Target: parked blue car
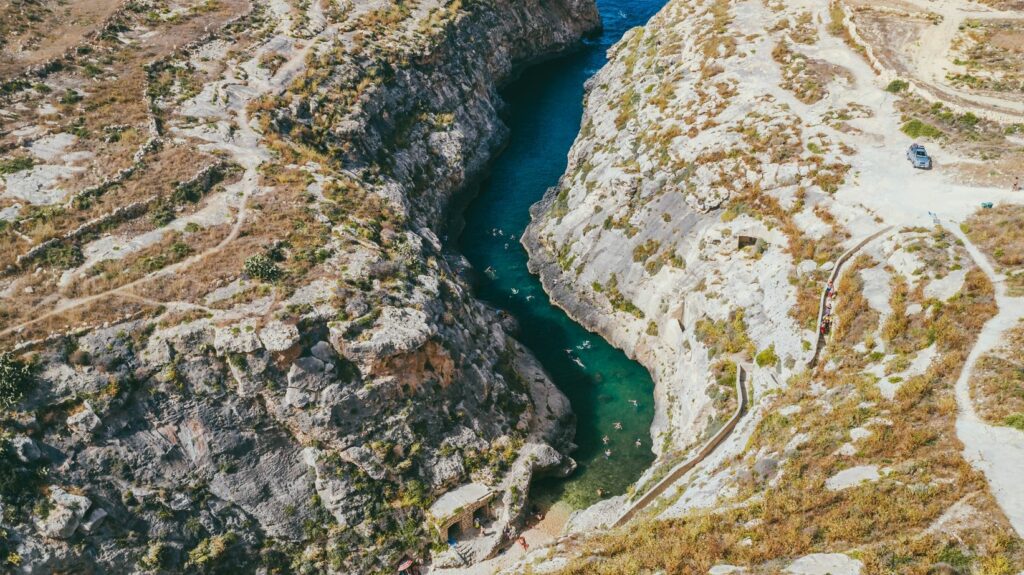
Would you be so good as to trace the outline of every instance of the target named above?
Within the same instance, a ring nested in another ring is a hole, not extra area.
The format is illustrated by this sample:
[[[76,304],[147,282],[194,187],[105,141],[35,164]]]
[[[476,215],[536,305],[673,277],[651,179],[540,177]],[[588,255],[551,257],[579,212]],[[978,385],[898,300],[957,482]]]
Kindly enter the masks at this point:
[[[928,154],[924,146],[915,143],[910,146],[907,152],[907,158],[911,163],[914,168],[919,169],[930,170],[932,167],[932,160]]]

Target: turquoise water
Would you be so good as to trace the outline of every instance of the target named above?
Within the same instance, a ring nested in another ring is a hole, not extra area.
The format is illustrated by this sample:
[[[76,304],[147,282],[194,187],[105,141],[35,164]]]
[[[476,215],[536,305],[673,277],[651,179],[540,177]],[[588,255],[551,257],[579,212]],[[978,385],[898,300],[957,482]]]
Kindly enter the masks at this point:
[[[566,480],[542,480],[534,487],[533,497],[544,505],[559,499],[581,508],[602,498],[623,493],[653,461],[649,431],[653,416],[653,384],[647,370],[551,305],[537,278],[527,271],[527,254],[518,241],[529,222],[529,208],[557,181],[566,168],[568,152],[580,128],[584,82],[606,63],[606,50],[630,28],[641,25],[665,3],[661,0],[598,0],[605,29],[578,52],[531,68],[504,90],[511,133],[507,148],[495,159],[490,175],[464,213],[465,224],[458,244],[480,275],[477,296],[517,317],[521,328],[518,339],[531,349],[558,386],[569,398],[577,418],[576,444],[580,447],[573,454],[580,468]],[[623,429],[614,429],[617,421]]]

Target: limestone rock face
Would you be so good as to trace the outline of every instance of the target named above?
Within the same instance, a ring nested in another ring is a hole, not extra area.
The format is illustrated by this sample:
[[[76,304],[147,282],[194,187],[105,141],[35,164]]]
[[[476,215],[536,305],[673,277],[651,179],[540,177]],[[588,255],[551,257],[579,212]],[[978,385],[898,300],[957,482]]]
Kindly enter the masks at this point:
[[[282,352],[294,346],[299,341],[299,331],[295,325],[277,321],[270,323],[259,332],[259,336],[264,348],[268,351],[275,352]]]
[[[133,167],[78,200],[91,222],[77,233],[38,249],[67,244],[69,268],[32,286],[59,284],[87,295],[51,322],[82,322],[33,345],[36,380],[18,407],[17,439],[0,451],[21,476],[58,482],[47,517],[34,517],[31,496],[17,502],[7,534],[28,572],[182,572],[197,569],[188,558],[202,557],[211,571],[258,572],[292,564],[298,572],[342,574],[390,571],[405,555],[423,557],[429,552],[424,513],[432,500],[472,477],[483,477],[495,490],[524,489],[534,470],[511,445],[532,445],[544,470],[567,465],[572,436],[567,402],[541,371],[520,377],[529,356],[508,334],[494,310],[474,299],[459,272],[465,263],[438,239],[453,197],[480,176],[506,136],[498,87],[525,63],[570,48],[600,23],[591,0],[536,0],[403,5],[357,0],[353,2],[265,3],[221,2],[211,9],[151,22],[125,7],[112,18],[121,32],[89,34],[69,56],[113,61],[143,49],[136,39],[159,36],[132,93],[144,93],[147,124],[124,129],[124,147],[149,130],[151,139],[132,156]],[[79,63],[42,71],[38,82],[77,86]],[[106,192],[131,179],[132,213],[107,211],[124,198]],[[124,278],[99,271],[108,264],[139,280],[129,289],[95,285]],[[105,75],[89,81],[99,95],[110,88]],[[105,159],[97,157],[82,174],[103,173]],[[189,80],[177,79],[172,70],[189,70]],[[109,125],[112,145],[122,132]]]

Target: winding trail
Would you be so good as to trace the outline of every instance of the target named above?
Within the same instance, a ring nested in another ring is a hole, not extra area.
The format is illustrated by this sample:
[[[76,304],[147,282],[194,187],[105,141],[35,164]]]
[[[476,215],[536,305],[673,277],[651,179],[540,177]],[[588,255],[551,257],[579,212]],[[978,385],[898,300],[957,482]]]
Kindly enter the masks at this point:
[[[736,411],[730,419],[701,449],[696,455],[679,464],[639,499],[632,504],[615,522],[611,527],[619,527],[627,523],[638,513],[647,507],[656,500],[682,477],[702,462],[718,448],[729,436],[737,425],[741,417],[746,413],[748,405],[747,385],[749,377],[750,367],[741,363],[737,363],[736,389],[739,400]]]
[[[118,296],[152,305],[181,305],[187,302],[159,302],[134,294],[133,289],[158,279],[173,276],[226,249],[239,235],[248,218],[250,198],[260,190],[258,167],[271,156],[260,145],[262,136],[252,127],[247,109],[248,103],[263,95],[282,92],[304,68],[307,56],[321,38],[331,38],[338,27],[332,26],[322,30],[288,57],[269,80],[263,81],[255,74],[247,72],[245,80],[237,78],[234,68],[229,68],[223,79],[222,87],[229,95],[223,107],[237,126],[237,133],[228,141],[212,143],[210,147],[230,153],[233,161],[243,168],[243,176],[222,193],[239,194],[237,213],[229,233],[213,247],[123,285],[92,295],[59,301],[48,311],[23,322],[0,330],[0,338],[71,310],[113,296]],[[243,69],[258,67],[260,56],[273,45],[276,37],[272,37],[263,43],[250,59],[238,66]],[[284,17],[278,27],[277,37],[290,35],[293,27],[292,17]]]
[[[1006,296],[1005,276],[995,271],[985,255],[975,246],[957,226],[944,224],[947,229],[962,241],[969,254],[994,285],[998,311],[984,326],[963,367],[955,386],[958,411],[956,426],[957,434],[964,445],[964,456],[973,466],[984,474],[997,501],[1018,534],[1024,537],[1024,489],[1020,486],[1024,475],[1024,433],[1011,427],[997,426],[984,422],[976,412],[970,396],[970,381],[978,360],[1003,342],[1004,333],[1017,325],[1024,317],[1024,298]]]
[[[839,279],[844,264],[856,253],[878,237],[892,230],[892,225],[870,235],[859,242],[853,247],[844,252],[836,261],[828,282],[835,286],[834,282]],[[819,304],[818,316],[815,325],[815,329],[817,333],[817,337],[813,355],[806,365],[812,369],[817,363],[821,350],[825,347],[826,335],[820,330],[825,313],[825,309],[828,294],[827,287],[823,289]]]
[[[946,77],[948,71],[967,68],[954,64],[950,55],[952,43],[967,20],[1022,20],[1022,13],[1013,11],[997,11],[979,4],[957,0],[943,0],[925,3],[915,0],[911,0],[912,4],[923,10],[939,14],[943,19],[936,25],[925,28],[914,58],[915,66],[918,71],[918,81],[942,100],[950,100],[964,106],[974,107],[976,111],[994,113],[1006,121],[1019,121],[1024,115],[1024,101],[993,95],[989,93],[978,93],[959,88],[949,83]]]

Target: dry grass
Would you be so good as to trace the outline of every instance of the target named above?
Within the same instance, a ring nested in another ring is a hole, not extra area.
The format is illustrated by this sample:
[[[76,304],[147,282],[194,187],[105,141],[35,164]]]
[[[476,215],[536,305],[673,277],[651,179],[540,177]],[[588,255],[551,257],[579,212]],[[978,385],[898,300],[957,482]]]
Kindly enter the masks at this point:
[[[16,342],[40,339],[75,328],[99,326],[106,322],[115,323],[127,318],[156,311],[155,307],[133,299],[114,295],[98,301],[88,306],[78,307],[29,325],[23,331],[0,336],[0,347],[8,348]]]
[[[971,383],[972,399],[980,415],[989,422],[1000,425],[1011,425],[1024,431],[1024,323],[1006,333],[1006,340],[1001,347],[979,359]]]
[[[953,557],[977,573],[1012,573],[1024,566],[1024,548],[988,491],[984,478],[962,458],[954,427],[956,408],[952,385],[982,324],[995,313],[992,286],[982,272],[972,269],[961,293],[927,314],[925,330],[935,332],[940,354],[926,372],[905,382],[891,402],[880,395],[872,377],[861,373],[858,365],[823,368],[794,377],[777,399],[777,406],[799,405],[800,411],[786,417],[771,411],[760,421],[738,465],[751,467],[763,454],[781,453],[796,432],[808,435],[808,441],[781,465],[782,477],[776,483],[754,478],[739,482],[739,494],[708,510],[696,511],[681,519],[642,522],[583,541],[577,549],[578,556],[561,573],[570,574],[706,573],[712,565],[723,563],[750,567],[757,572],[778,572],[795,557],[814,552],[853,552],[865,565],[865,572],[927,574],[933,565]],[[884,470],[882,479],[836,492],[825,488],[825,480],[844,468],[873,464]],[[979,510],[977,522],[968,529],[924,532],[943,512],[962,500]],[[853,427],[867,426],[873,434],[858,443],[853,457],[837,455],[836,448]],[[812,390],[812,378],[826,390],[826,397]],[[849,341],[856,339],[852,329],[842,336]],[[880,416],[889,424],[871,423]],[[857,290],[854,279],[845,289]],[[907,288],[908,297],[920,290]]]
[[[1005,268],[1024,266],[1024,205],[1012,204],[1002,204],[991,209],[982,209],[974,213],[961,227],[971,240],[975,244],[1000,267]]]
[[[777,43],[772,53],[773,59],[780,65],[782,72],[782,87],[792,92],[798,100],[806,104],[813,104],[823,99],[827,94],[827,86],[833,76],[832,67],[821,61],[811,59],[800,53],[793,50],[785,40]]]
[[[1024,296],[1024,206],[1013,204],[1003,204],[990,209],[983,209],[976,212],[961,226],[963,230],[974,244],[990,258],[1001,272],[1007,275],[1008,294],[1012,296]]]
[[[856,344],[865,340],[867,336],[876,330],[879,322],[879,313],[871,307],[863,292],[864,284],[860,271],[878,265],[869,255],[860,255],[844,273],[839,283],[836,287],[838,296],[836,301],[834,329],[830,342],[829,354],[840,355],[850,351]]]

